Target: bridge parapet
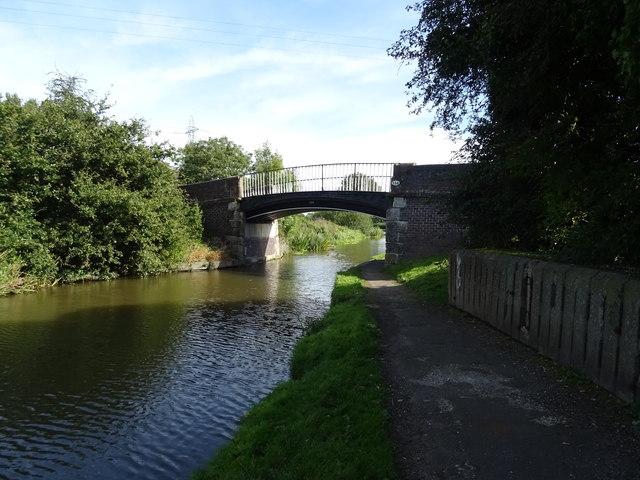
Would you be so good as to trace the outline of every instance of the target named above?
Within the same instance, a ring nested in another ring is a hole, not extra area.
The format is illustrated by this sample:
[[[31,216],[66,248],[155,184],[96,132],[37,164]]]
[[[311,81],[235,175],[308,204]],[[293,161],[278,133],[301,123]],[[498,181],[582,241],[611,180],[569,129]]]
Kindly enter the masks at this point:
[[[275,194],[309,192],[345,191],[354,192],[390,192],[394,168],[394,163],[351,163],[347,164],[329,164],[295,167],[245,175],[242,179],[242,198]]]
[[[350,210],[379,216],[386,219],[386,263],[396,263],[436,253],[446,253],[461,246],[465,229],[452,222],[446,210],[446,196],[456,186],[467,165],[431,165],[354,163],[297,167],[182,186],[188,194],[202,206],[205,234],[210,238],[218,238],[231,246],[231,250],[242,261],[271,258],[280,255],[276,219],[289,214],[321,210]]]
[[[242,186],[240,177],[229,177],[231,178],[219,179],[184,185],[182,187],[189,197],[195,200],[200,204],[202,204],[213,201],[218,202],[222,200],[227,201],[235,201],[242,197]]]

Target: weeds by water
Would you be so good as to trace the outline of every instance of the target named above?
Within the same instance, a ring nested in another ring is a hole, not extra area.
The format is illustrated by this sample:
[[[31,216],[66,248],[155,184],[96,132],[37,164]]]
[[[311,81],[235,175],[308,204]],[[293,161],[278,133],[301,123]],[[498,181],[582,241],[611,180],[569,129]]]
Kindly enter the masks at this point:
[[[243,418],[239,430],[230,443],[221,449],[207,468],[194,474],[194,479],[279,479],[391,479],[396,477],[393,467],[391,448],[386,432],[385,390],[383,377],[377,362],[378,346],[376,325],[364,303],[364,287],[355,270],[338,275],[332,299],[332,306],[321,322],[308,333],[296,346],[291,363],[292,380],[281,384]]]
[[[228,253],[224,247],[214,247],[204,244],[196,244],[191,247],[185,261],[188,262],[207,261],[209,262],[220,261],[228,258]]]
[[[0,252],[0,296],[27,292],[37,290],[39,281],[34,277],[23,274],[21,261],[11,256],[9,251]]]

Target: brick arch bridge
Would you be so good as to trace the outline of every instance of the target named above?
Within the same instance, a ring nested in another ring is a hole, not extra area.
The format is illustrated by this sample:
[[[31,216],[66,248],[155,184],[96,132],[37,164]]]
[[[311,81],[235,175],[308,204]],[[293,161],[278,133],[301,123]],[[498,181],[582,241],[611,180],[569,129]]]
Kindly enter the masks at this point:
[[[438,253],[445,253],[461,245],[463,231],[461,227],[452,223],[443,210],[443,195],[455,187],[465,165],[365,164],[361,163],[306,166],[197,183],[182,186],[188,196],[199,204],[202,210],[205,235],[228,245],[234,256],[246,264],[281,256],[277,219],[291,214],[325,210],[343,210],[364,213],[384,218],[386,222],[386,262],[390,264]]]

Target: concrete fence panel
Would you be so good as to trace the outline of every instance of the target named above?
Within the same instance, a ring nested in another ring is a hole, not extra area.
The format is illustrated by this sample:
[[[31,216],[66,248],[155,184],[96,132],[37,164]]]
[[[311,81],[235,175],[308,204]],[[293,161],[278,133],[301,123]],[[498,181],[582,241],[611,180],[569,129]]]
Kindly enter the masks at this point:
[[[516,338],[519,338],[519,332],[520,316],[522,312],[522,304],[527,300],[520,295],[523,287],[523,282],[526,286],[526,280],[525,276],[527,259],[522,258],[515,262],[514,263],[514,279],[513,283],[512,312],[510,322],[505,327],[505,333]]]
[[[619,361],[616,390],[623,399],[630,402],[634,400],[632,393],[640,391],[640,280],[632,279],[625,286],[622,304],[621,327],[619,349]]]
[[[563,329],[563,316],[565,279],[572,267],[565,265],[558,265],[557,266],[553,269],[551,307],[550,311],[548,348],[549,356],[555,360],[559,360]]]
[[[624,286],[630,279],[612,273],[605,287],[605,296],[606,300],[604,312],[604,317],[602,339],[601,359],[598,383],[610,391],[615,391],[617,379],[619,345],[620,345],[621,324],[622,318],[622,305]]]
[[[640,280],[623,274],[500,254],[488,254],[472,251],[455,251],[450,256],[449,302],[453,305],[487,322],[496,328],[561,363],[572,366],[606,389],[628,402],[640,402]]]
[[[593,380],[597,382],[599,378],[599,371],[601,359],[600,357],[603,338],[604,321],[606,300],[605,286],[609,278],[609,272],[600,272],[594,278],[591,285],[591,293],[589,311],[587,322],[587,333],[585,359],[584,372]]]
[[[568,364],[581,371],[584,371],[586,359],[587,333],[591,301],[591,285],[598,273],[596,270],[584,269],[575,269],[571,274],[571,280],[570,287],[573,288],[574,301],[573,312],[567,312],[567,324],[572,326],[571,333],[572,338],[571,347],[571,352],[568,353],[570,360]]]
[[[532,267],[532,273],[531,278],[532,286],[531,288],[532,292],[531,296],[532,296],[529,333],[528,337],[529,339],[528,344],[539,351],[540,339],[540,332],[541,328],[540,323],[541,314],[543,277],[545,269],[545,262],[539,262]]]

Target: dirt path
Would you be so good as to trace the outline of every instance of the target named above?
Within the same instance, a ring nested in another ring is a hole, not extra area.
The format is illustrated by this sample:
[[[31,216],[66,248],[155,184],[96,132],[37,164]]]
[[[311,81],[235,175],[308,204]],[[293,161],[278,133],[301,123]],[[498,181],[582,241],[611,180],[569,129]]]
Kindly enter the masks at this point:
[[[368,303],[381,328],[383,355],[382,360],[391,391],[391,434],[395,445],[398,467],[406,480],[429,479],[477,479],[490,480],[517,479],[640,480],[640,431],[621,416],[613,401],[605,401],[607,396],[592,388],[567,387],[545,370],[546,363],[534,352],[480,322],[451,309],[420,301],[406,288],[383,273],[381,260],[363,264],[362,269],[368,290]]]

